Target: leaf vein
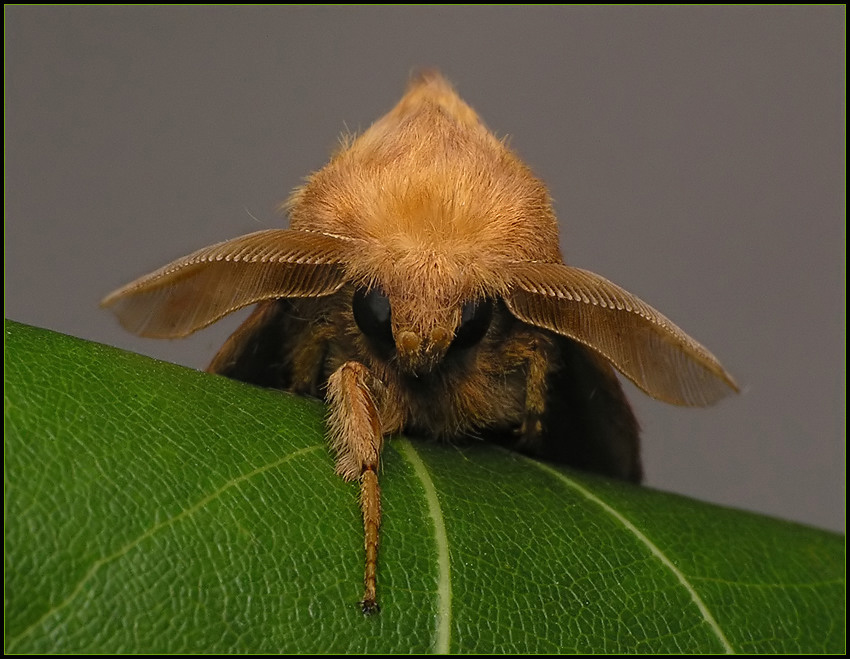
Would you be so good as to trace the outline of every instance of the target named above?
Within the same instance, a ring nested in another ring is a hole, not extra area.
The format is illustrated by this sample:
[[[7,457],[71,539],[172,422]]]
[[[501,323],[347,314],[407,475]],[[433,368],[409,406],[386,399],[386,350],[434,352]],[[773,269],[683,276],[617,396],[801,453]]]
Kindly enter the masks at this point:
[[[282,465],[305,454],[324,448],[324,444],[320,444],[300,449],[273,462],[264,465],[231,479],[211,493],[203,497],[177,514],[154,525],[112,553],[96,560],[64,600],[49,609],[39,618],[17,636],[11,639],[6,652],[13,652],[13,647],[29,635],[46,620],[71,604],[82,591],[85,586],[102,567],[124,556],[134,548],[160,531],[177,523],[197,512],[229,490],[252,478]]]
[[[663,552],[657,545],[626,517],[590,491],[557,470],[547,465],[523,456],[518,456],[558,479],[571,488],[578,492],[587,499],[601,507],[604,511],[613,517],[627,529],[670,571],[688,592],[692,600],[709,626],[720,642],[726,654],[734,654],[735,650],[727,638],[717,621],[689,579]]]
[[[691,579],[697,582],[716,583],[734,587],[758,589],[814,589],[824,587],[840,586],[843,587],[847,584],[844,579],[823,580],[807,582],[754,582],[715,578],[713,577],[692,576]]]

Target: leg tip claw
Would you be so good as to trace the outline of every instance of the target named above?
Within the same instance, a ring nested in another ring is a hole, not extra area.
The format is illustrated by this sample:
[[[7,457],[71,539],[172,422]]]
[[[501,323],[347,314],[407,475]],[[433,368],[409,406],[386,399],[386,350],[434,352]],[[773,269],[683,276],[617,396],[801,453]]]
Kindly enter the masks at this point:
[[[370,616],[376,614],[380,612],[380,607],[376,601],[372,599],[365,599],[360,602],[360,607],[362,612],[364,616]]]

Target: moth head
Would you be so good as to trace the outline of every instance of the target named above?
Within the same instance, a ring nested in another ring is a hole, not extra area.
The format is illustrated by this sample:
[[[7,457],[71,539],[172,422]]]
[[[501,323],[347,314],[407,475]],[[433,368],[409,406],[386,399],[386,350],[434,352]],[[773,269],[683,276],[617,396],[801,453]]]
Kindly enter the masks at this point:
[[[399,104],[356,139],[346,139],[331,161],[294,193],[287,205],[292,228],[344,237],[356,243],[345,255],[346,277],[357,288],[351,303],[358,326],[378,354],[391,357],[392,363],[404,372],[420,373],[434,370],[451,350],[468,350],[481,341],[489,326],[493,300],[504,296],[508,289],[506,264],[516,261],[561,261],[557,223],[546,187],[484,124],[443,78],[428,73],[415,79]]]
[[[462,265],[454,262],[444,254],[436,254],[433,249],[395,254],[395,268],[383,268],[385,276],[380,279],[364,277],[363,283],[356,286],[352,298],[352,311],[357,326],[376,356],[406,374],[419,375],[433,371],[452,353],[474,349],[483,339],[490,327],[493,302],[498,290],[473,262]]]
[[[412,322],[401,313],[406,309],[404,303],[394,306],[390,298],[380,287],[355,289],[352,301],[352,310],[356,324],[376,353],[385,360],[394,362],[397,368],[404,373],[417,375],[433,371],[445,359],[448,352],[472,349],[480,343],[489,329],[492,316],[493,303],[489,298],[471,299],[424,322]]]

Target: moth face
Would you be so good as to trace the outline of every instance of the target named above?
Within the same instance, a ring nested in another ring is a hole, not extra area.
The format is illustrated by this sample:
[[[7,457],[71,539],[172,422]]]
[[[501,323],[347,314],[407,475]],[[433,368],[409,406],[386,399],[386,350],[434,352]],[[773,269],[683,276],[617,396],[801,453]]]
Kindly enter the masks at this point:
[[[356,324],[378,356],[389,363],[393,363],[401,372],[412,375],[423,375],[438,370],[451,352],[472,349],[480,343],[489,329],[492,316],[492,301],[488,299],[471,299],[456,305],[450,305],[435,309],[427,316],[411,312],[417,305],[402,298],[394,298],[388,295],[378,286],[370,289],[356,288],[352,300],[352,310]]]

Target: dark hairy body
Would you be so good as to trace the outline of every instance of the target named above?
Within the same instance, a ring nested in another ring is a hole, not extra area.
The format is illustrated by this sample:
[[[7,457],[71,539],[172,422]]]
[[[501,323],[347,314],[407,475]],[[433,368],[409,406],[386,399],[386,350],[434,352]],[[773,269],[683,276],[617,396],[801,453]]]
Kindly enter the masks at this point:
[[[345,362],[355,361],[367,366],[384,390],[378,405],[384,434],[399,433],[454,442],[492,441],[537,457],[637,483],[641,478],[638,424],[611,365],[598,355],[574,341],[517,321],[501,303],[494,305],[492,321],[481,342],[469,348],[450,350],[436,371],[419,376],[406,375],[393,368],[393,349],[381,351],[357,328],[352,311],[353,288],[347,287],[331,297],[262,302],[222,348],[206,370],[246,383],[324,398],[329,377]]]

